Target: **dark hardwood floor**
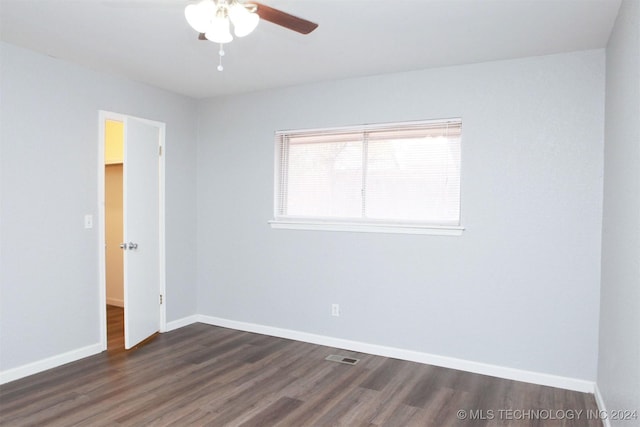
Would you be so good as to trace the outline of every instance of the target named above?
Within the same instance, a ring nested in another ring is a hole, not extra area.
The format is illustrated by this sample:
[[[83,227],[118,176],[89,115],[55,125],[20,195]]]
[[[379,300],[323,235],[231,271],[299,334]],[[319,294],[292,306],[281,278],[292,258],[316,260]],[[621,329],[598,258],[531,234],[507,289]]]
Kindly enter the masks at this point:
[[[110,309],[107,352],[0,386],[0,425],[7,426],[188,426],[447,426],[601,426],[600,420],[588,419],[587,411],[598,410],[592,395],[496,378],[449,369],[364,354],[201,324],[194,324],[159,336],[151,342],[133,351],[123,351],[122,311]],[[330,354],[338,354],[362,359],[354,366],[323,360]],[[459,419],[458,411],[464,411],[465,419]]]
[[[107,305],[107,348],[109,353],[124,352],[124,309],[121,307]]]

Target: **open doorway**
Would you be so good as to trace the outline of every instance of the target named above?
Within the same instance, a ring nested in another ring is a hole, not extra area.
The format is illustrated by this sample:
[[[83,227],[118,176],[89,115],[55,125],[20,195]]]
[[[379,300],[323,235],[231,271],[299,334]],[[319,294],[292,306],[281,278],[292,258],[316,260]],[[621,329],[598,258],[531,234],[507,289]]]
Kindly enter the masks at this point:
[[[107,351],[114,352],[124,350],[124,252],[120,246],[124,241],[123,218],[123,172],[124,150],[124,125],[122,121],[106,119],[104,125],[105,148],[104,152],[105,202],[105,262],[107,329]]]
[[[99,214],[100,324],[103,350],[120,351],[133,348],[153,335],[166,329],[165,308],[164,173],[164,152],[165,125],[162,123],[104,111],[99,111],[99,120]]]

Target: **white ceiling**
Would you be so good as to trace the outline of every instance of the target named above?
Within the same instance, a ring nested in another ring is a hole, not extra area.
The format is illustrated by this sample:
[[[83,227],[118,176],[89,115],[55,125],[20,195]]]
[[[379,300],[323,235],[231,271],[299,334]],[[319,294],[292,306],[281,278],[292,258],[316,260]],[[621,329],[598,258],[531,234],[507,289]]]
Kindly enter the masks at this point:
[[[262,21],[254,33],[225,45],[224,72],[218,72],[218,46],[208,41],[198,41],[196,32],[187,25],[183,11],[188,0],[0,0],[0,36],[4,41],[89,67],[143,82],[175,92],[199,98],[321,81],[443,66],[558,53],[605,47],[620,4],[620,0],[261,0],[266,4],[318,23],[318,30],[305,36]]]

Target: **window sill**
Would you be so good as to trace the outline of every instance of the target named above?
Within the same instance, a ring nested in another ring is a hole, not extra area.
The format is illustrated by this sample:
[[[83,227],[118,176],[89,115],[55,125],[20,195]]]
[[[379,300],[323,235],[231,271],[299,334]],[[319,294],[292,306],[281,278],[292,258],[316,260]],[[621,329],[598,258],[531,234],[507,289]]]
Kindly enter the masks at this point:
[[[272,229],[308,230],[317,231],[335,231],[358,232],[388,233],[399,234],[416,234],[429,235],[452,236],[461,236],[464,229],[462,226],[441,226],[409,224],[369,223],[353,223],[331,222],[307,220],[281,220],[271,220],[269,223]]]

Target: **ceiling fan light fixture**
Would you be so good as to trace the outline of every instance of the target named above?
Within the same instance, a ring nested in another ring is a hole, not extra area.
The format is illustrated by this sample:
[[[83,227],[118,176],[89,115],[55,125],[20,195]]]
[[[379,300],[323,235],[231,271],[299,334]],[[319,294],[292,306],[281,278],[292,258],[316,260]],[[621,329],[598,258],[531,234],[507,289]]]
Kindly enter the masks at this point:
[[[255,12],[251,12],[242,4],[237,1],[233,1],[228,9],[229,18],[234,26],[234,32],[237,37],[243,37],[251,33],[257,26],[259,22],[259,17]]]
[[[204,33],[208,31],[212,24],[212,19],[216,13],[216,4],[211,0],[203,0],[198,3],[186,6],[185,11],[185,17],[190,26],[199,33]]]
[[[220,60],[218,67],[219,72],[223,70],[222,61],[224,54],[223,45],[232,41],[233,37],[230,30],[232,23],[236,37],[243,37],[253,32],[261,19],[303,34],[307,34],[314,30],[318,25],[312,22],[302,19],[279,10],[259,3],[244,3],[240,0],[200,0],[185,7],[185,17],[190,26],[199,33],[198,39],[211,41],[220,44],[219,56]]]
[[[209,40],[213,42],[222,44],[231,42],[233,38],[230,31],[230,25],[229,21],[222,10],[219,9],[212,21],[211,25],[205,33],[205,37]]]

